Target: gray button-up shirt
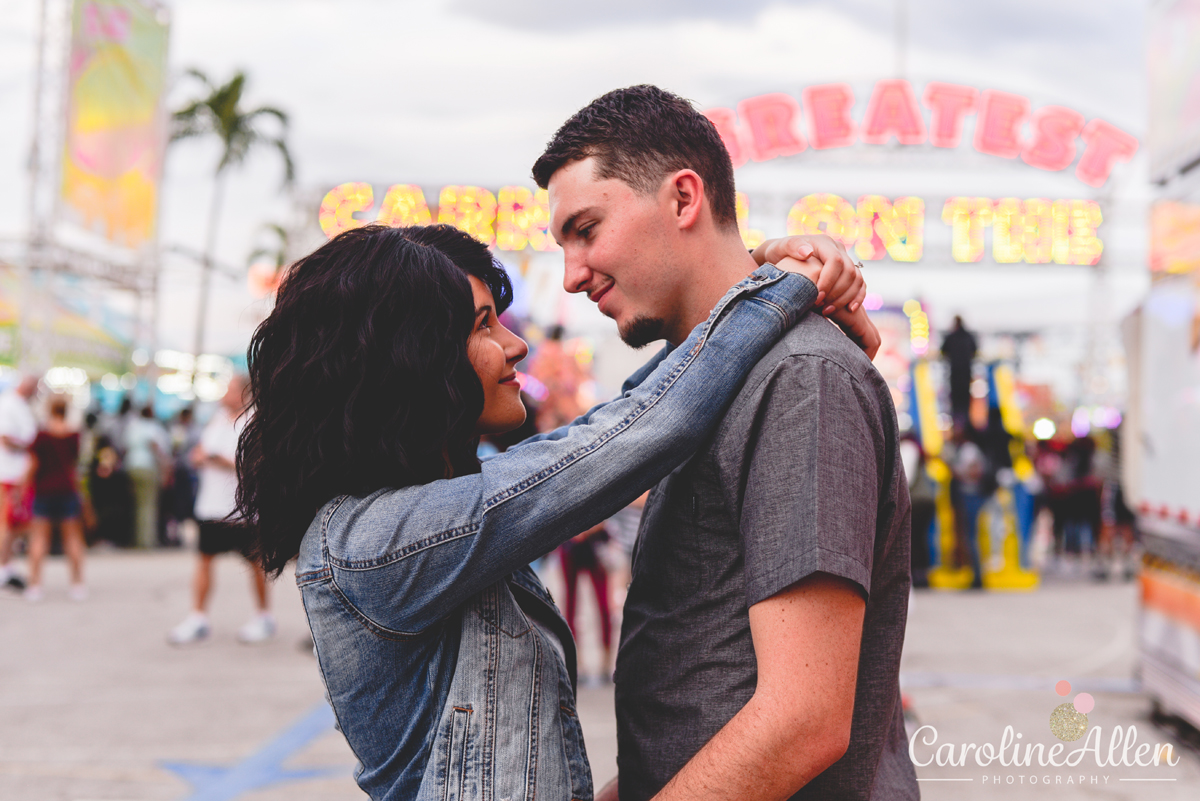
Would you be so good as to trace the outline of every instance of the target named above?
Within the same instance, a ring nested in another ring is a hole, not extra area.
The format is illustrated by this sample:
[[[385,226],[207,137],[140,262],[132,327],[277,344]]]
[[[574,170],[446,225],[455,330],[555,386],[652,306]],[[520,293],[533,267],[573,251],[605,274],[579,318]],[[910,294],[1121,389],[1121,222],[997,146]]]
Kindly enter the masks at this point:
[[[845,756],[798,792],[796,799],[916,799],[919,795],[903,726],[898,680],[910,582],[910,514],[907,487],[899,457],[897,422],[888,387],[863,353],[827,320],[810,314],[760,360],[708,445],[657,485],[647,502],[634,555],[632,586],[627,597],[616,676],[621,801],[641,801],[654,795],[754,694],[757,676],[748,609],[817,571],[852,580],[867,598],[850,744]]]

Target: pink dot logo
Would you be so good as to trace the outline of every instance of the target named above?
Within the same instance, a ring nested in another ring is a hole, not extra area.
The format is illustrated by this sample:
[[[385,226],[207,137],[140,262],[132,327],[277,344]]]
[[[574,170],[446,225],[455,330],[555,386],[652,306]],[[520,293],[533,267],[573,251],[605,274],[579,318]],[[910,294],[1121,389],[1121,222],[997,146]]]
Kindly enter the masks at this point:
[[[1071,703],[1064,703],[1057,706],[1051,714],[1050,723],[1051,732],[1061,740],[1072,742],[1082,737],[1088,728],[1087,714],[1094,709],[1095,701],[1090,693],[1078,693]],[[1055,684],[1055,692],[1063,698],[1071,694],[1072,687],[1069,681],[1061,680]]]

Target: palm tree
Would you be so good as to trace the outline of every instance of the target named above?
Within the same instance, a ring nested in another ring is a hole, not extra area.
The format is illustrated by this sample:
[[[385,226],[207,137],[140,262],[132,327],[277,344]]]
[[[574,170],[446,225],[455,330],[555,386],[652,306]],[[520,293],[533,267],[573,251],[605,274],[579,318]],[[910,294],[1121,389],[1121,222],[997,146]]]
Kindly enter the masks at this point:
[[[222,143],[222,155],[215,169],[214,188],[209,211],[207,238],[203,261],[194,349],[197,358],[203,351],[205,328],[218,227],[228,169],[242,164],[251,150],[265,145],[276,150],[282,158],[285,170],[284,187],[289,186],[294,179],[294,165],[285,139],[289,121],[286,113],[269,105],[248,110],[242,107],[246,75],[238,70],[227,83],[218,86],[204,73],[197,69],[189,69],[186,74],[202,83],[204,94],[173,113],[171,142],[199,136],[216,135]],[[279,127],[278,135],[265,132],[259,126],[265,117],[274,117]]]
[[[252,295],[257,296],[258,292],[271,295],[275,294],[284,271],[288,264],[288,256],[290,252],[290,234],[284,226],[273,222],[264,224],[260,228],[271,233],[273,242],[268,246],[260,246],[254,249],[248,257],[247,262],[250,269],[249,284]],[[256,272],[256,267],[260,265],[269,265],[272,270],[270,274]]]
[[[261,257],[266,257],[278,273],[287,263],[287,256],[289,252],[290,235],[286,228],[277,223],[266,223],[260,227],[274,234],[274,245],[269,247],[257,247],[248,257],[248,263],[251,264]]]

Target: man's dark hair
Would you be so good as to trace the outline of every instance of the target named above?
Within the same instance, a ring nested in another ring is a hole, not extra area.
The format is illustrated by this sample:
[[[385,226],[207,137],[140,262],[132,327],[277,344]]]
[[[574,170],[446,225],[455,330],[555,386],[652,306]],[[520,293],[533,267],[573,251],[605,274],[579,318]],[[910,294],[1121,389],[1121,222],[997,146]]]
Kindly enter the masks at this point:
[[[593,101],[566,121],[554,136],[533,166],[533,177],[540,188],[547,188],[553,174],[570,163],[592,157],[596,158],[596,177],[600,179],[618,178],[642,195],[657,192],[665,176],[682,169],[692,169],[702,178],[715,222],[720,227],[736,226],[736,193],[731,158],[714,125],[684,98],[651,85],[639,85],[609,92]]]

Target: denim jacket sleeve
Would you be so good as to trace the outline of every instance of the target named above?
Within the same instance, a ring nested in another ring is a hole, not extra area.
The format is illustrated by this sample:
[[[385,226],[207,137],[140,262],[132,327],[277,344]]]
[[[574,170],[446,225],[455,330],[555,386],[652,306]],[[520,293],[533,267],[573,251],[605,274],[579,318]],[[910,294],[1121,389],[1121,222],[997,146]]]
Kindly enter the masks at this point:
[[[340,592],[376,625],[402,635],[417,633],[448,615],[467,598],[629,504],[696,450],[715,428],[752,367],[809,308],[816,297],[815,285],[801,275],[783,272],[768,263],[730,290],[702,323],[633,390],[591,412],[586,423],[569,426],[560,438],[529,443],[484,462],[480,473],[396,490],[383,490],[322,515],[324,559]]]

